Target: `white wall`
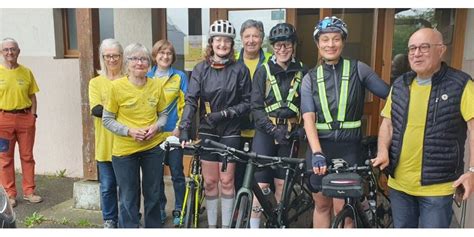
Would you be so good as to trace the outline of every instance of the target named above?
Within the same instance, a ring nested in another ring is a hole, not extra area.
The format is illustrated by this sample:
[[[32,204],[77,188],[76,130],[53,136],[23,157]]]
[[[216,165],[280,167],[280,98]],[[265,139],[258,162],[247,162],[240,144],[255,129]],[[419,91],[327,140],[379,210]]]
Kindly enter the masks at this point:
[[[24,56],[56,56],[55,43],[55,38],[53,14],[53,9],[0,9],[0,38],[11,37],[15,39],[19,42],[23,57]]]
[[[137,42],[142,44],[148,48],[151,53],[151,48],[153,44],[152,39],[152,20],[151,9],[114,9],[114,28],[115,38],[122,44],[124,48],[129,44]]]
[[[37,95],[38,103],[38,114],[34,153],[36,161],[36,174],[53,174],[61,170],[66,170],[66,176],[73,177],[83,177],[82,150],[82,124],[79,66],[79,59],[54,59],[57,53],[55,47],[62,48],[62,42],[56,41],[54,16],[53,9],[0,9],[0,38],[13,37],[18,41],[21,51],[19,62],[32,70],[40,89]],[[15,168],[21,171],[18,151],[15,156]]]

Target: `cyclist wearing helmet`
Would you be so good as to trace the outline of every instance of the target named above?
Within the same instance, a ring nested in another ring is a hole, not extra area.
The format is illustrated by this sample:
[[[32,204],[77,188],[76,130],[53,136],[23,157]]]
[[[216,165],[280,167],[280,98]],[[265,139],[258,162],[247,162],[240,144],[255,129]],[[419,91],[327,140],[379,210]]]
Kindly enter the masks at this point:
[[[208,44],[206,50],[205,59],[194,67],[190,80],[185,100],[185,106],[179,127],[181,131],[179,140],[183,143],[190,140],[189,132],[193,118],[199,106],[200,121],[198,131],[201,140],[210,139],[238,149],[240,145],[241,118],[250,112],[250,100],[251,84],[249,72],[245,65],[236,62],[233,49],[235,34],[235,29],[228,20],[217,20],[210,27]],[[235,163],[229,163],[225,171],[221,170],[223,158],[215,154],[205,154],[201,156],[208,222],[210,228],[215,228],[217,224],[219,193],[221,194],[222,228],[229,227],[234,198],[234,177]]]
[[[299,127],[300,117],[299,107],[300,103],[299,91],[302,77],[307,71],[301,62],[295,58],[297,39],[295,29],[291,24],[285,23],[279,23],[271,29],[269,38],[274,52],[269,61],[258,68],[255,74],[253,82],[251,101],[252,112],[255,122],[256,131],[253,140],[252,150],[259,154],[274,156],[290,156],[295,138],[291,135],[297,133]],[[284,170],[280,168],[274,170],[269,167],[255,172],[255,178],[261,188],[267,190],[272,182],[275,184],[275,199],[280,201],[285,174]],[[258,228],[260,224],[260,212],[253,212],[250,223],[251,228]],[[254,207],[260,206],[256,198],[253,203]],[[253,208],[254,211],[260,208]]]
[[[343,58],[341,56],[345,41],[348,35],[346,24],[340,19],[334,16],[324,18],[315,27],[313,36],[321,58],[321,64],[310,70],[303,80],[301,91],[301,109],[304,121],[304,126],[310,148],[307,153],[308,167],[312,167],[313,173],[310,178],[310,187],[314,193],[313,195],[316,205],[313,216],[313,227],[330,227],[331,212],[333,205],[335,213],[341,210],[345,200],[329,198],[318,192],[321,187],[321,180],[327,169],[327,159],[341,158],[345,160],[351,165],[356,163],[360,164],[364,162],[360,157],[360,143],[362,138],[361,123],[364,107],[365,90],[367,89],[379,97],[385,99],[389,93],[389,88],[370,67],[361,61]]]

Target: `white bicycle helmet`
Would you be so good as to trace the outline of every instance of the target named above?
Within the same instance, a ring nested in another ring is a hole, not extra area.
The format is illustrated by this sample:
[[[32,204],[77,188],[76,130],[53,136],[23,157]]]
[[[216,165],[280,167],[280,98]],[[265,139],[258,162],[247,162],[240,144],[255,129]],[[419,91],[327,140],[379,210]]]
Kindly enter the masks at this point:
[[[217,20],[213,22],[209,29],[209,37],[218,36],[225,36],[229,37],[233,39],[236,37],[236,31],[232,24],[227,20]]]
[[[348,31],[346,23],[340,19],[334,16],[330,17],[326,17],[317,24],[313,33],[313,37],[315,41],[318,41],[321,34],[326,33],[341,33],[342,37],[345,41],[348,35]]]

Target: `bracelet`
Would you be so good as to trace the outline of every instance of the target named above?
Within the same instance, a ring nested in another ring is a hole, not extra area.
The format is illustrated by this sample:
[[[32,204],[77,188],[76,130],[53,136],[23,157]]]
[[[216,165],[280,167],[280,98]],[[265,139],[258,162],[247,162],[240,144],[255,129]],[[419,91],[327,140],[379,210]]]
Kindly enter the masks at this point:
[[[472,166],[468,168],[468,171],[474,173],[474,166]]]

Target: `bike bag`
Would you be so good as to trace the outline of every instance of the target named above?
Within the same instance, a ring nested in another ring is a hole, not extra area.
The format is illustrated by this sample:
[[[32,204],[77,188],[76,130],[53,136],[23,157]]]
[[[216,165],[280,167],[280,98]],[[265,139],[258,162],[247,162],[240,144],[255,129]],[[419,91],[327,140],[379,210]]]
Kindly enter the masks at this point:
[[[350,197],[357,198],[361,197],[365,194],[367,189],[363,178],[359,174],[355,173],[331,173],[322,178],[322,192],[325,196],[337,198],[341,198]]]

